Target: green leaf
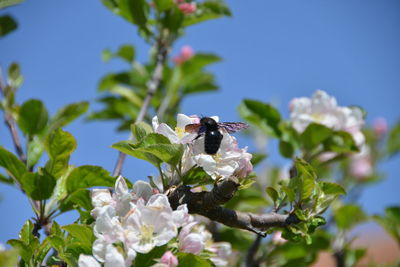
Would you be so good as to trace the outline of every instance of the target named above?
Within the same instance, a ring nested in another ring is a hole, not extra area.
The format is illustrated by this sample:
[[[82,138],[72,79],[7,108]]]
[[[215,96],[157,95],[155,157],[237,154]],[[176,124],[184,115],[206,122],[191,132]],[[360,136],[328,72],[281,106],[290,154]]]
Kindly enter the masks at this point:
[[[214,54],[208,53],[196,53],[192,58],[184,62],[182,66],[182,70],[185,75],[185,76],[193,74],[193,73],[201,71],[203,68],[211,64],[219,62],[222,60],[220,57]]]
[[[374,216],[374,220],[378,222],[397,242],[399,245],[400,243],[400,207],[398,206],[394,206],[390,207],[386,207],[384,216]]]
[[[18,258],[18,250],[14,249],[10,249],[12,250],[6,250],[0,251],[0,266],[5,267],[12,267],[17,266]]]
[[[7,241],[7,244],[11,245],[12,247],[18,251],[18,253],[25,262],[29,262],[31,259],[33,254],[33,250],[27,244],[20,240],[15,239],[11,239]]]
[[[27,171],[27,170],[24,164],[13,154],[4,148],[0,146],[0,166],[4,168],[6,170],[9,175],[13,176],[16,180],[20,182],[22,178],[22,177]]]
[[[118,50],[116,55],[123,59],[127,61],[128,63],[132,63],[134,61],[135,57],[135,48],[131,45],[121,45]]]
[[[109,175],[108,171],[107,171],[102,168],[98,166],[85,165],[75,168],[68,177],[66,183],[68,193],[72,193],[81,188],[89,188],[95,186],[100,186],[113,187],[116,181],[113,177]]]
[[[0,16],[0,37],[2,37],[10,33],[16,29],[17,29],[17,22],[9,15],[3,15],[5,16]],[[1,9],[1,5],[3,1],[1,2],[0,3],[0,7]]]
[[[316,178],[316,174],[312,166],[302,159],[296,157],[295,164],[297,172],[297,175],[290,180],[289,187],[295,191],[298,197],[298,201],[306,200],[310,198],[313,194],[317,184],[315,180]]]
[[[43,142],[41,137],[37,136],[35,136],[28,142],[27,161],[27,165],[30,167],[36,165],[40,159],[42,155],[45,148],[44,142]]]
[[[318,146],[319,145],[333,134],[333,130],[323,125],[315,123],[310,123],[305,130],[300,136],[301,141],[303,145],[306,149],[310,150]]]
[[[278,192],[272,187],[267,187],[266,189],[266,193],[270,196],[274,203],[275,202],[278,200],[279,196]]]
[[[92,244],[94,241],[96,239],[90,226],[86,225],[76,224],[72,224],[61,227],[65,230],[76,239],[76,241],[83,245],[84,247],[90,251],[91,251]]]
[[[140,142],[136,144],[126,141],[119,142],[112,145],[112,147],[122,152],[135,157],[146,160],[153,164],[157,166],[162,162],[168,163],[172,165],[176,165],[182,157],[183,151],[183,145],[179,144],[171,144],[168,138],[160,134],[150,133],[143,138]]]
[[[281,186],[282,191],[284,191],[287,197],[289,202],[293,202],[295,199],[295,193],[293,189],[287,186]]]
[[[266,154],[258,153],[252,153],[251,152],[252,156],[251,162],[253,166],[255,166],[262,162],[267,156]]]
[[[156,259],[159,259],[165,253],[167,246],[166,245],[162,246],[154,247],[150,252],[145,254],[137,253],[137,255],[134,262],[134,267],[149,267],[156,263]]]
[[[0,0],[0,9],[2,9],[6,7],[19,4],[25,1],[23,0]]]
[[[154,3],[156,8],[158,12],[162,12],[167,10],[171,8],[171,7],[175,5],[174,1],[172,0],[154,0]]]
[[[334,210],[334,216],[336,223],[338,227],[344,230],[349,230],[359,223],[364,222],[367,218],[367,217],[362,210],[360,206],[353,204],[346,204],[348,205],[341,206],[341,207]]]
[[[69,160],[70,156],[76,147],[76,142],[74,137],[69,133],[60,129],[56,129],[47,136],[45,143],[45,147],[50,159],[46,164],[46,168],[50,174],[57,178],[61,177],[68,167]]]
[[[342,131],[335,131],[328,139],[324,141],[324,150],[327,151],[342,153],[359,152],[358,146],[356,144],[352,136],[348,132]]]
[[[19,111],[18,124],[21,129],[25,134],[29,136],[34,135],[39,133],[46,127],[48,120],[48,113],[43,103],[40,100],[32,99],[25,102],[21,107]]]
[[[335,183],[327,182],[321,182],[321,187],[323,191],[326,195],[345,195],[346,193],[345,189],[340,185]]]
[[[64,200],[60,206],[60,211],[64,212],[76,208],[76,205],[90,212],[93,208],[91,201],[91,193],[89,190],[83,189],[79,189],[69,194],[67,198]]]
[[[29,262],[31,259],[33,254],[40,244],[39,239],[32,234],[34,227],[33,223],[29,220],[27,220],[23,226],[19,234],[19,240],[15,239],[8,240],[7,243],[18,250],[19,253],[24,260],[24,261]]]
[[[287,158],[292,158],[294,153],[294,149],[291,143],[284,141],[281,140],[279,143],[279,150],[282,156],[283,156]]]
[[[197,168],[192,168],[184,174],[183,178],[182,176],[182,181],[184,185],[194,185],[192,184],[201,185],[210,184],[214,181],[213,180],[201,167],[195,167]]]
[[[73,103],[66,106],[57,111],[56,115],[51,119],[50,126],[50,132],[55,129],[64,127],[76,119],[83,114],[88,110],[89,104],[88,102],[76,102],[78,103]]]
[[[389,155],[389,156],[393,156],[400,152],[400,122],[399,120],[390,131],[388,135],[387,146],[387,151]]]
[[[48,238],[45,238],[38,248],[35,254],[35,262],[39,265],[41,265],[45,258],[48,253],[52,247],[51,243]]]
[[[197,24],[208,20],[215,19],[225,16],[231,16],[231,12],[228,7],[223,1],[217,0],[208,0],[210,1],[205,1],[202,3],[198,3],[198,8],[197,8],[199,11],[189,16],[185,16],[184,26],[187,26]]]
[[[267,134],[278,138],[281,134],[281,130],[279,129],[279,125],[281,118],[279,112],[273,106],[269,105],[256,100],[245,99],[239,107],[239,112],[242,118],[253,124],[257,126]]]
[[[119,7],[119,11],[120,15],[129,21],[142,27],[146,25],[147,19],[147,11],[149,7],[148,6],[147,2],[143,0],[116,0],[118,4]]]
[[[44,169],[42,174],[36,173],[26,173],[23,177],[21,184],[22,187],[28,196],[35,200],[44,200],[50,198],[56,184],[55,178]]]
[[[8,74],[9,82],[10,86],[17,88],[18,88],[22,85],[23,81],[23,77],[21,74],[20,67],[17,63],[13,62],[9,67],[8,70]]]
[[[122,141],[116,143],[112,145],[112,148],[116,149],[121,152],[139,159],[145,160],[157,167],[161,164],[161,160],[152,154],[150,153],[141,151],[133,148],[134,143],[133,145],[131,142],[127,141]]]
[[[131,127],[131,131],[133,135],[137,141],[141,141],[144,137],[153,132],[153,130],[151,126],[148,123],[144,122],[135,122]]]
[[[202,258],[201,256],[188,253],[184,253],[180,252],[179,254],[178,252],[178,257],[179,263],[178,267],[188,267],[186,266],[195,267],[212,267],[213,265],[211,261],[207,259]]]

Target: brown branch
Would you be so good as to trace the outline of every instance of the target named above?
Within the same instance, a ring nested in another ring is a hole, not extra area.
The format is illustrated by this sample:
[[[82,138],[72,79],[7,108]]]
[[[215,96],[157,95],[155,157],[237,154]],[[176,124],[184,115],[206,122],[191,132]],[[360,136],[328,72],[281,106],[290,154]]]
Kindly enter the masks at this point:
[[[237,188],[233,189],[232,185],[232,181],[228,179],[227,181],[216,185],[212,191],[208,192],[191,192],[190,187],[188,186],[180,186],[172,190],[168,193],[169,201],[173,209],[176,209],[179,205],[186,204],[190,214],[198,214],[225,225],[236,228],[244,229],[265,237],[265,230],[272,227],[285,227],[291,224],[299,222],[299,219],[293,214],[287,214],[287,215],[275,213],[257,214],[237,211],[218,206],[228,201],[233,195]]]
[[[260,263],[259,260],[260,259],[256,259],[256,255],[261,243],[261,238],[263,238],[259,235],[257,235],[255,240],[251,246],[250,247],[246,256],[246,267],[258,267]]]
[[[157,45],[156,65],[152,76],[148,83],[147,93],[135,122],[143,121],[144,118],[150,105],[151,100],[155,93],[162,79],[164,65],[169,51],[169,46],[167,42],[160,38]],[[118,159],[114,169],[113,176],[118,176],[121,174],[123,165],[126,157],[126,154],[119,152]],[[132,140],[134,136],[130,135],[128,140]]]

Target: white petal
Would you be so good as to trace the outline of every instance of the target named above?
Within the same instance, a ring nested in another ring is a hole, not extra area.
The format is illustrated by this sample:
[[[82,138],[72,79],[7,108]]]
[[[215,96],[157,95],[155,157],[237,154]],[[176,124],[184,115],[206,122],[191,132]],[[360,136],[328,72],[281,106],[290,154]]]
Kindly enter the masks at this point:
[[[177,135],[175,131],[170,128],[167,124],[163,123],[161,123],[158,128],[157,127],[156,133],[161,134],[167,137],[171,142],[172,143],[178,143],[179,140]]]
[[[126,194],[128,194],[128,187],[125,180],[122,176],[119,176],[116,181],[115,188],[115,194],[118,196],[122,196]]]
[[[180,205],[176,210],[172,212],[172,217],[174,221],[175,224],[178,228],[182,226],[189,220],[189,216],[187,206],[185,203],[184,205]]]
[[[111,244],[107,246],[106,251],[105,263],[105,267],[123,267],[125,266],[125,262],[124,257],[118,250],[118,249]]]
[[[132,192],[136,195],[137,198],[142,198],[147,202],[153,193],[153,189],[150,185],[150,184],[141,180],[139,180],[134,184]]]
[[[106,251],[107,242],[102,238],[98,238],[100,239],[96,239],[93,244],[92,249],[93,254],[98,261],[103,262],[105,261],[105,257]]]
[[[82,254],[79,256],[78,265],[80,267],[101,267],[101,265],[96,261],[94,257],[87,255]]]
[[[179,113],[177,116],[177,127],[180,128],[185,128],[186,125],[191,124],[192,124],[193,119],[188,116],[187,116],[184,114]]]
[[[198,254],[204,249],[204,241],[201,235],[196,233],[191,233],[185,237],[181,244],[180,249],[182,251],[187,253]]]
[[[159,126],[159,121],[157,116],[154,116],[152,119],[152,125],[154,132],[156,132]]]

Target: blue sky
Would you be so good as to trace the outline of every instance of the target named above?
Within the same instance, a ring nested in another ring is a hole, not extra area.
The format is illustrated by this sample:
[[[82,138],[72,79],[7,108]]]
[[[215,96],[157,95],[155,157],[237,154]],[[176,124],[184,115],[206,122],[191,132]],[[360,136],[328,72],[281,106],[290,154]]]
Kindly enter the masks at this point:
[[[175,55],[182,45],[190,44],[195,51],[212,52],[221,56],[224,61],[212,67],[221,88],[220,92],[189,98],[183,104],[183,113],[192,114],[219,115],[223,121],[238,120],[236,108],[243,98],[254,98],[275,104],[287,118],[287,104],[293,97],[309,96],[317,89],[322,89],[335,96],[341,105],[360,105],[368,111],[367,122],[383,115],[391,124],[400,118],[399,106],[400,92],[400,36],[398,31],[400,24],[400,2],[395,0],[325,0],[250,0],[246,1],[229,1],[234,17],[209,22],[190,28],[185,36],[174,48]],[[149,48],[137,37],[135,29],[102,6],[100,1],[82,1],[78,0],[62,1],[47,0],[35,1],[30,0],[21,5],[2,10],[0,14],[11,13],[20,24],[17,31],[0,40],[0,64],[3,68],[13,61],[19,62],[26,80],[18,95],[18,100],[22,102],[30,98],[42,98],[52,115],[59,107],[72,102],[86,100],[92,101],[91,109],[99,108],[93,101],[97,97],[96,88],[98,81],[105,73],[126,68],[123,64],[116,61],[106,64],[101,61],[101,51],[106,48],[116,49],[121,44],[132,43],[136,46],[139,60],[146,60]],[[125,139],[127,135],[115,133],[115,123],[87,123],[81,120],[66,128],[77,138],[78,147],[71,160],[72,164],[81,165],[86,164],[99,165],[111,171],[114,165],[117,153],[109,147],[112,143]],[[14,188],[0,184],[0,211],[8,216],[0,222],[0,243],[16,236],[24,221],[33,215],[24,196]],[[395,159],[382,165],[382,171],[388,174],[387,180],[372,188],[366,190],[360,201],[365,209],[372,213],[380,212],[385,205],[400,204],[397,194],[399,186],[399,159]],[[129,158],[124,169],[124,175],[132,180],[141,179],[156,172],[151,166]],[[12,150],[9,134],[4,125],[0,125],[0,144]],[[76,215],[67,215],[60,218],[61,223],[71,222]],[[252,144],[242,139],[242,144]]]

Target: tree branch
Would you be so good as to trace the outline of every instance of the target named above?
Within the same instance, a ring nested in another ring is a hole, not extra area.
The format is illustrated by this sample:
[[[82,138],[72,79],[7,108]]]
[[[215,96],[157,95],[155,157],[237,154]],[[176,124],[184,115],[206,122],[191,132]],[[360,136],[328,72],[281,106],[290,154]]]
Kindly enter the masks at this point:
[[[155,93],[162,79],[164,65],[168,55],[169,51],[169,46],[167,42],[160,37],[157,43],[157,47],[156,64],[154,71],[151,78],[148,83],[147,93],[135,122],[143,121],[144,118],[150,105],[151,100]],[[120,176],[122,169],[126,156],[127,155],[119,151],[118,159],[114,169],[113,176]],[[127,140],[132,140],[133,138],[132,133]]]
[[[259,259],[256,259],[256,255],[258,250],[261,243],[261,238],[263,238],[259,235],[257,235],[255,240],[251,246],[250,247],[246,256],[246,267],[258,267],[259,265]]]
[[[267,236],[262,232],[271,227],[284,227],[299,222],[299,219],[293,214],[287,214],[287,215],[275,213],[257,214],[237,211],[219,206],[220,205],[227,202],[233,195],[237,188],[232,186],[235,183],[229,178],[226,182],[223,181],[215,186],[211,192],[191,192],[190,187],[183,185],[173,189],[168,193],[169,201],[173,209],[176,209],[179,205],[186,204],[190,214],[198,214],[206,217],[212,220],[231,227],[243,229],[253,232],[263,237]]]
[[[20,160],[26,164],[26,156],[23,150],[17,130],[16,124],[14,119],[11,114],[4,110],[4,120],[11,134],[11,135],[15,149]],[[6,84],[3,77],[2,73],[2,69],[0,67],[0,91],[5,97]]]

